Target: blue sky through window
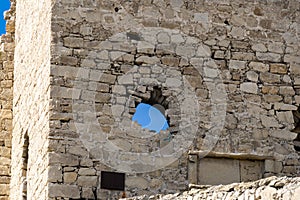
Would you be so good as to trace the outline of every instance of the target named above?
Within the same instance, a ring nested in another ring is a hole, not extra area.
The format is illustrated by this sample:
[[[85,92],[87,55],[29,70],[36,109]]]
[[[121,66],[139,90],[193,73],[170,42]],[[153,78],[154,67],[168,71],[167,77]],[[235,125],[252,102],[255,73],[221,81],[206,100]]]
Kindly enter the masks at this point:
[[[132,120],[135,121],[142,126],[142,128],[148,129],[154,131],[158,133],[162,130],[167,130],[169,127],[168,123],[164,115],[156,108],[155,107],[148,104],[143,103],[139,103],[136,109],[135,115],[134,113]]]
[[[6,32],[5,27],[5,23],[6,23],[4,19],[4,14],[3,16],[4,11],[8,10],[10,7],[10,1],[8,0],[1,0],[0,7],[0,16],[1,14],[0,19],[0,35],[4,34]]]

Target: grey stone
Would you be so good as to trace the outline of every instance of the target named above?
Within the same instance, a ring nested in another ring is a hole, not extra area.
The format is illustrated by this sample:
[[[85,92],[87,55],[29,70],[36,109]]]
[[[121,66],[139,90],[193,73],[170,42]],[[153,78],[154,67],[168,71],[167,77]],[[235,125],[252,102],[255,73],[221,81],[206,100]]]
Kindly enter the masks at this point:
[[[77,173],[75,172],[65,172],[63,178],[64,176],[64,183],[68,183],[66,184],[70,183],[74,183],[77,179]]]
[[[221,159],[205,158],[200,160],[199,165],[199,183],[203,185],[225,184],[236,182],[240,182],[240,175],[239,164],[238,160],[228,159]],[[212,172],[216,176],[211,176]]]
[[[283,95],[295,95],[295,91],[294,91],[293,87],[289,86],[280,86],[279,93]]]
[[[155,45],[145,41],[140,41],[138,42],[137,51],[139,53],[147,53],[152,54],[154,53]]]
[[[277,117],[280,122],[285,122],[291,124],[295,123],[294,122],[294,118],[293,115],[291,111],[288,111],[284,112],[278,112],[276,113]]]
[[[234,38],[239,39],[243,39],[245,36],[245,30],[243,28],[239,27],[233,27],[230,33],[230,35]]]
[[[258,60],[265,61],[276,62],[280,62],[281,60],[281,56],[280,54],[272,53],[266,53],[256,52],[256,56]]]
[[[91,176],[96,175],[96,170],[95,169],[87,168],[81,168],[80,170],[79,168],[78,174],[81,176]]]
[[[287,54],[284,56],[284,62],[295,63],[296,63],[300,64],[300,57],[298,56]]]
[[[221,59],[223,59],[225,57],[225,53],[226,52],[222,51],[219,50],[214,53],[214,58]]]
[[[291,63],[290,66],[290,70],[291,74],[296,75],[300,75],[300,64]]]
[[[270,136],[281,139],[288,140],[293,140],[297,137],[297,133],[292,132],[288,130],[284,129],[285,130],[281,130],[271,131]],[[278,120],[283,121],[281,120],[286,121],[290,120],[286,118],[290,118],[292,116],[286,116],[285,112],[284,114],[283,112],[282,120],[280,119]]]
[[[166,86],[172,88],[172,87],[177,88],[181,86],[182,85],[182,81],[180,79],[174,78],[167,78],[166,81]]]
[[[149,183],[148,182],[147,180],[141,177],[128,177],[126,181],[126,185],[129,187],[138,187],[142,189],[146,189],[147,188]]]
[[[157,57],[141,56],[137,58],[136,61],[137,64],[143,64],[141,63],[150,64],[155,64],[160,62],[160,61]]]
[[[261,117],[262,125],[267,128],[274,127],[280,127],[280,126],[277,120],[273,117],[266,116],[262,115]]]
[[[160,32],[157,36],[157,39],[159,43],[170,43],[170,35],[169,37],[168,33],[164,32]]]
[[[206,67],[204,67],[204,73],[205,77],[214,78],[216,78],[219,74],[217,69]]]
[[[255,83],[245,82],[247,83],[242,83],[240,86],[241,91],[248,93],[257,94],[258,90],[258,87],[256,83]]]
[[[273,73],[264,72],[266,73],[261,73],[260,76],[260,80],[267,83],[279,83],[280,81],[280,75],[272,74]]]
[[[97,176],[79,176],[77,180],[78,186],[91,187],[95,187],[97,186],[98,178]]]
[[[269,44],[268,43],[268,48],[269,52],[278,53],[282,54],[283,52],[284,54],[284,44],[280,42],[273,42]]]
[[[246,74],[248,80],[255,82],[259,81],[258,80],[258,74],[256,72],[252,71],[248,71]]]
[[[211,51],[209,46],[203,44],[199,46],[197,50],[196,55],[198,57],[210,57],[211,55]]]
[[[196,50],[193,46],[181,45],[179,46],[177,46],[176,50],[176,54],[182,56],[190,58],[190,57],[194,57],[196,52]]]
[[[269,71],[269,67],[268,65],[261,62],[250,62],[249,65],[249,67],[256,71],[262,72],[266,72]]]
[[[252,45],[252,50],[255,51],[263,52],[267,52],[268,49],[267,49],[265,45],[261,43],[257,43],[257,44]]]
[[[126,93],[126,87],[125,87],[122,85],[113,85],[112,88],[112,93],[114,94],[118,94],[125,95]]]
[[[118,83],[121,85],[132,85],[133,83],[133,75],[131,74],[127,74],[125,75],[124,75],[118,78]]]
[[[83,47],[84,44],[83,39],[84,38],[71,37],[67,37],[65,38],[64,39],[64,45],[67,47],[75,48],[79,48]]]
[[[176,44],[180,44],[185,42],[185,39],[183,38],[181,34],[175,34],[173,35],[172,33],[171,38],[171,42]]]
[[[50,197],[57,198],[57,197],[74,198],[80,198],[80,192],[78,186],[74,185],[70,185],[54,184],[50,183],[49,186],[49,193]]]
[[[229,67],[231,69],[245,69],[246,67],[246,62],[244,61],[234,60],[230,60]]]

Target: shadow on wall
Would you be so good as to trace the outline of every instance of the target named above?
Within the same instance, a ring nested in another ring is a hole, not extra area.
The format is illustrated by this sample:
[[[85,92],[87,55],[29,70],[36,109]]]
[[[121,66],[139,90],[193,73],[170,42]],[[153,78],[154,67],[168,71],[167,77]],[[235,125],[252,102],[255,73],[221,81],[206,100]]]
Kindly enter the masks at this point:
[[[300,153],[300,107],[297,109],[299,110],[293,111],[293,115],[295,124],[295,128],[291,131],[296,133],[298,134],[296,138],[293,142],[294,142],[294,149],[298,152]]]

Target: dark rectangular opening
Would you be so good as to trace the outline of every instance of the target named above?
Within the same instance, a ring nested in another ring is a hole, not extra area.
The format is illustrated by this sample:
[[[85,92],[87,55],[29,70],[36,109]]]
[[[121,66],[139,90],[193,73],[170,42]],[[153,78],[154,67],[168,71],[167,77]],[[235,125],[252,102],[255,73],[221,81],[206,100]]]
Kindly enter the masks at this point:
[[[109,172],[105,171],[101,171],[101,189],[115,190],[124,191],[125,189],[125,173]]]

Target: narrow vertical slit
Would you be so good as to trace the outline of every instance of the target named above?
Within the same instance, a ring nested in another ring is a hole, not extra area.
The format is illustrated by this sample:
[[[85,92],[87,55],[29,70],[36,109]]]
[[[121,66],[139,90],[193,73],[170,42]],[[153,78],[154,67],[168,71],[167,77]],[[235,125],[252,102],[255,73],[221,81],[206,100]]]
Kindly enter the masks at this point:
[[[29,137],[27,131],[24,136],[23,150],[22,155],[23,166],[22,167],[22,198],[23,200],[27,200],[27,181],[28,167],[29,149]]]

